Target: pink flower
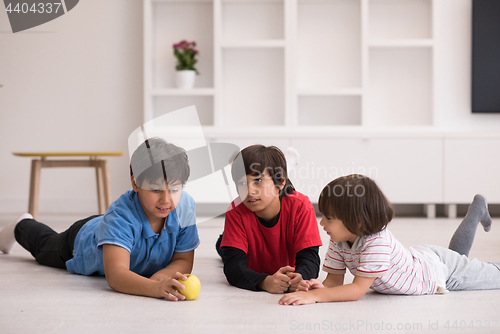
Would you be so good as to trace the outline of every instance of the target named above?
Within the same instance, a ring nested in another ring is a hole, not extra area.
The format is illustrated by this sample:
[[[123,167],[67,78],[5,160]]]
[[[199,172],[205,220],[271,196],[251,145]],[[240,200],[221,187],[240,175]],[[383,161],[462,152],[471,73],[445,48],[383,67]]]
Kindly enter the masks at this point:
[[[179,70],[194,70],[198,74],[198,72],[194,66],[197,62],[196,58],[199,52],[195,47],[197,45],[195,41],[188,42],[187,40],[183,40],[179,42],[172,45],[174,49],[173,54],[177,58],[176,69]]]
[[[173,44],[173,48],[176,49],[181,49],[181,48],[186,50],[194,48],[196,46],[196,42],[195,41],[189,42],[185,41],[187,40],[183,40],[175,44]]]

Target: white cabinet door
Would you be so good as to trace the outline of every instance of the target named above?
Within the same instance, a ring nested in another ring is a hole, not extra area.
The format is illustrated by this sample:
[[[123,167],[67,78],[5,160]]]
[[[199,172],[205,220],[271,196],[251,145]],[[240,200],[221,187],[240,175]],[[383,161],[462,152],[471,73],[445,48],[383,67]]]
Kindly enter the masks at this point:
[[[443,166],[443,144],[442,139],[430,139],[424,138],[404,139],[395,138],[391,139],[376,139],[372,140],[371,150],[369,153],[372,164],[378,167],[379,172],[377,181],[382,189],[391,201],[395,203],[410,203],[414,204],[441,203],[443,200],[443,178],[442,174]]]
[[[500,203],[500,139],[472,139],[445,139],[444,178],[445,189],[444,194],[444,201],[451,204],[470,203],[474,195],[478,193],[484,194],[490,203]]]
[[[298,190],[309,196],[312,202],[317,202],[321,189],[332,180],[340,176],[355,173],[363,174],[369,176],[375,180],[392,203],[441,203],[443,199],[442,162],[442,139],[422,139],[418,138],[408,139],[393,138],[355,139],[292,139],[292,145],[301,153],[301,159],[297,168],[292,175],[292,181]]]

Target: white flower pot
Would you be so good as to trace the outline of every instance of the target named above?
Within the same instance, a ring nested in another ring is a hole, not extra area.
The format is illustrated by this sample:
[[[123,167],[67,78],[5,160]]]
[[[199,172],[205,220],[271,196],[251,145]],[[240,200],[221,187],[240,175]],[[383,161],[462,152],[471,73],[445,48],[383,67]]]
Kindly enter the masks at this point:
[[[175,84],[177,88],[182,89],[190,89],[194,87],[196,72],[193,70],[177,70],[175,74]]]

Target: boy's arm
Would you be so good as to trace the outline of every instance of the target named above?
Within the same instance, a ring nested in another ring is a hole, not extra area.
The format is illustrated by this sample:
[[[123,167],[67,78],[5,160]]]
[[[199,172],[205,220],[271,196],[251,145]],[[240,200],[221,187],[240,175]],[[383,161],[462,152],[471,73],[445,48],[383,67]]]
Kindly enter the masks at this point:
[[[293,244],[296,251],[295,258],[295,271],[287,275],[291,278],[289,292],[295,292],[303,281],[317,278],[321,262],[319,256],[319,248],[322,244],[321,237],[319,233],[317,220],[314,208],[307,196],[300,206],[291,208],[294,213],[290,216],[294,218],[292,222],[293,228],[293,236],[289,236],[293,239]]]
[[[165,268],[157,272],[153,275],[151,277],[152,280],[161,281],[161,280],[175,276],[176,273],[190,274],[192,270],[194,259],[194,250],[182,253],[173,252],[174,253],[170,262]]]
[[[327,288],[339,286],[343,285],[344,281],[344,274],[334,274],[328,273],[326,278],[323,282],[324,287]]]
[[[179,273],[170,278],[158,281],[149,279],[130,271],[130,253],[125,249],[119,246],[108,244],[103,244],[103,260],[106,279],[110,287],[116,291],[129,294],[146,296],[160,298],[165,298],[174,301],[179,299],[183,300],[185,297],[178,292],[176,286],[181,290],[185,288],[176,278],[186,279],[186,277]]]
[[[228,282],[232,285],[240,288],[255,291],[261,290],[257,286],[269,275],[261,273],[258,273],[248,268],[246,253],[240,249],[232,247],[224,247],[224,252],[222,257],[224,264],[224,273]]]
[[[315,303],[320,302],[330,302],[353,301],[360,299],[368,290],[376,277],[365,277],[355,276],[354,281],[349,284],[320,289],[315,289],[307,292],[301,291],[289,294],[284,296],[280,299],[279,304],[284,305],[298,305]]]
[[[295,267],[295,271],[287,274],[291,279],[290,282],[290,286],[288,291],[293,292],[299,288],[299,284],[305,280],[314,279],[318,277],[319,268],[321,263],[319,256],[319,246],[313,246],[301,250],[296,254]]]
[[[272,293],[282,293],[288,290],[290,278],[285,274],[289,271],[293,271],[295,269],[289,266],[280,268],[275,274],[271,275],[257,272],[248,268],[246,254],[243,250],[232,247],[224,247],[223,257],[224,267],[224,273],[229,283],[237,287],[254,291],[263,290]]]
[[[344,279],[345,274],[334,274],[328,273],[326,279],[322,282],[317,279],[313,279],[305,281],[300,282],[297,291],[307,291],[320,288],[327,288],[339,286],[343,285]]]
[[[319,255],[319,246],[312,246],[301,250],[296,254],[295,267],[295,272],[300,273],[303,279],[307,280],[318,277],[319,270],[321,263]]]

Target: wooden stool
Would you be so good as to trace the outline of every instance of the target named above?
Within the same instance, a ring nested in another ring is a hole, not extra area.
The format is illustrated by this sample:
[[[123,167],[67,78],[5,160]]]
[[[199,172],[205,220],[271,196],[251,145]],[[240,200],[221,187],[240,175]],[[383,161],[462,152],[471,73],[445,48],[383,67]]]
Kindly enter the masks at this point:
[[[91,167],[96,168],[97,190],[99,214],[104,214],[111,203],[111,199],[108,168],[107,161],[102,159],[98,159],[98,157],[107,156],[121,156],[125,152],[20,152],[13,152],[14,155],[24,157],[40,157],[40,159],[32,159],[31,169],[30,188],[28,212],[36,219],[38,212],[41,168],[54,167]],[[47,157],[89,157],[89,160],[47,160]]]

